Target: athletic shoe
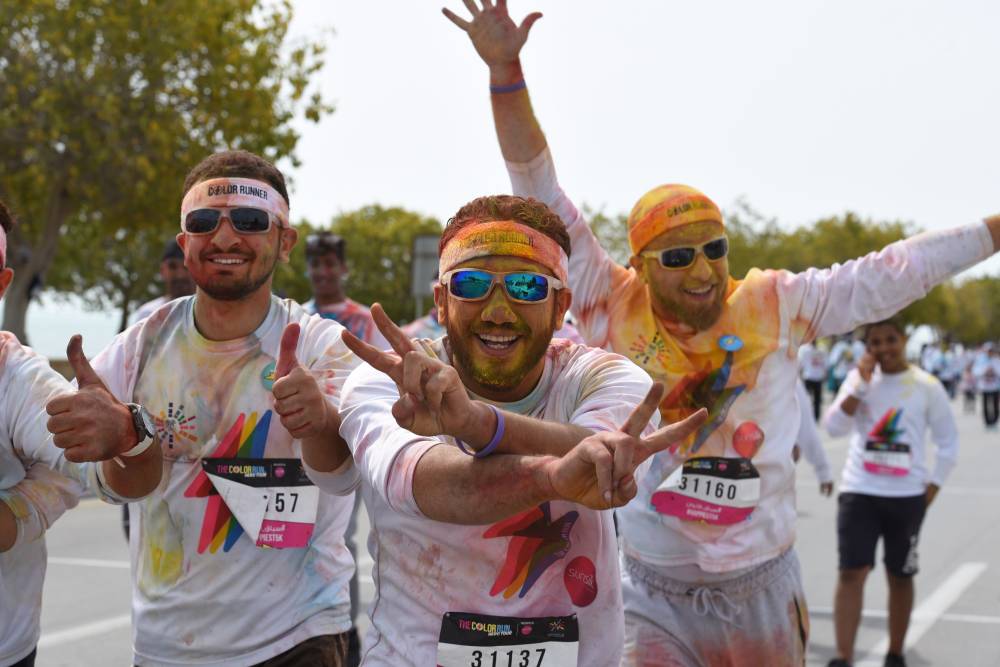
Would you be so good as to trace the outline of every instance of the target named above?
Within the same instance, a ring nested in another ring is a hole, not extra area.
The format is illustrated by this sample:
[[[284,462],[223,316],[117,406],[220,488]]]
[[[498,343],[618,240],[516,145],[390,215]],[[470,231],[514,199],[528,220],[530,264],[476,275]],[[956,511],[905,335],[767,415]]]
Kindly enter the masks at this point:
[[[903,656],[898,654],[888,653],[885,657],[883,667],[906,667],[906,662]]]
[[[827,663],[827,667],[854,667],[851,663],[841,658],[834,658]]]

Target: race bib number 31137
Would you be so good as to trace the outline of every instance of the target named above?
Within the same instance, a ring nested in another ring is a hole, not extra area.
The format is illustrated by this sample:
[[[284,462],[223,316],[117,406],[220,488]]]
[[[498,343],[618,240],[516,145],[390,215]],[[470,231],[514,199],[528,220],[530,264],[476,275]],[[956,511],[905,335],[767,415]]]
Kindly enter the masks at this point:
[[[460,612],[448,612],[443,616],[437,654],[437,667],[577,667],[579,636],[577,616],[524,618],[492,616]]]

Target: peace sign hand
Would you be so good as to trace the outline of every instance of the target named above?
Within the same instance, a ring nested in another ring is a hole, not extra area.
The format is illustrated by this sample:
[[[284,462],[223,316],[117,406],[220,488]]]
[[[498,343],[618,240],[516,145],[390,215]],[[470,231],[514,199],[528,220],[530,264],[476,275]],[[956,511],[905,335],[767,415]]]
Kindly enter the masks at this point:
[[[443,7],[442,11],[447,18],[468,34],[478,54],[489,67],[509,65],[518,61],[520,51],[526,41],[532,25],[543,15],[539,12],[534,12],[525,17],[519,26],[515,24],[508,13],[506,0],[496,0],[495,4],[489,0],[481,0],[482,8],[478,6],[476,0],[462,0],[471,15],[471,20],[464,20],[449,9]]]
[[[662,428],[647,437],[641,437],[642,431],[662,400],[665,391],[662,384],[654,383],[643,401],[632,412],[618,432],[598,432],[586,438],[560,459],[553,460],[548,474],[555,496],[596,509],[607,509],[624,505],[636,495],[637,491],[634,475],[635,469],[650,456],[684,440],[707,420],[707,411],[702,409],[682,421]]]
[[[387,375],[396,383],[400,396],[391,412],[400,426],[418,435],[434,436],[443,434],[459,437],[467,431],[468,421],[476,412],[457,371],[451,366],[422,352],[388,316],[379,304],[373,304],[371,312],[377,327],[392,347],[393,352],[382,351],[362,341],[345,330],[342,335],[346,345],[365,362]]]

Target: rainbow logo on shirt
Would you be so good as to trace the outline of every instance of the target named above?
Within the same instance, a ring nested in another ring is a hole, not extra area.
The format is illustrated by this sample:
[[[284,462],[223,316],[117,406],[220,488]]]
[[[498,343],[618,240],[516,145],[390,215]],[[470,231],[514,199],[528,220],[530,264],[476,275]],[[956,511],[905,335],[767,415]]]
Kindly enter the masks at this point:
[[[576,511],[570,511],[552,522],[549,501],[537,507],[494,524],[484,532],[483,538],[510,537],[505,560],[490,591],[491,597],[503,592],[504,599],[510,599],[519,588],[518,597],[523,598],[542,575],[550,566],[567,555],[571,546],[570,533],[580,514]]]
[[[902,415],[902,408],[890,408],[882,417],[871,430],[868,435],[868,440],[883,443],[892,443],[897,441],[902,432],[898,425],[900,419]]]
[[[216,553],[221,546],[224,552],[228,552],[243,533],[243,529],[216,491],[204,470],[200,470],[183,495],[187,498],[208,497],[197,551],[200,555],[207,550],[211,553]],[[258,459],[263,457],[266,445],[272,413],[270,409],[258,420],[256,411],[247,416],[244,412],[239,416],[209,458],[245,458]]]
[[[186,415],[183,404],[176,405],[170,400],[166,411],[161,410],[158,416],[154,418],[155,426],[159,439],[167,444],[168,449],[173,449],[178,440],[184,440],[190,442],[195,442],[197,438],[195,431],[196,415]]]

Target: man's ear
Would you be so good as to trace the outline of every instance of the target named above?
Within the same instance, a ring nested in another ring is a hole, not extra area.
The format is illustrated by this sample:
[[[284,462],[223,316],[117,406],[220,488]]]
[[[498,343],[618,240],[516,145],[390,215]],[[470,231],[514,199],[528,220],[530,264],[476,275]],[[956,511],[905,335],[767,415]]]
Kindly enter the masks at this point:
[[[572,302],[572,291],[567,287],[555,292],[555,305],[556,309],[555,313],[558,319],[558,322],[561,323],[565,321],[565,317],[571,306]]]
[[[632,255],[629,259],[629,264],[635,271],[640,280],[645,283],[647,280],[643,258],[637,255]]]
[[[439,283],[436,283],[433,288],[433,293],[434,301],[437,311],[437,317],[439,324],[443,325],[446,321],[447,291],[446,286]]]
[[[279,246],[279,260],[285,263],[289,262],[290,254],[296,243],[298,238],[298,231],[292,227],[284,229],[280,229]]]

